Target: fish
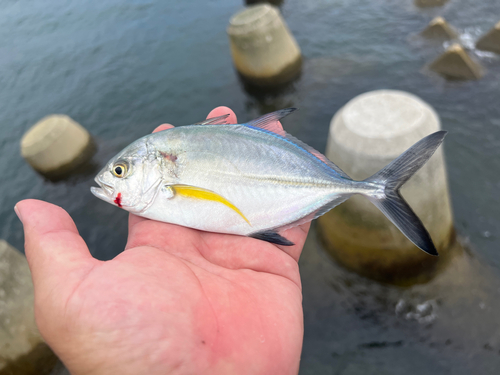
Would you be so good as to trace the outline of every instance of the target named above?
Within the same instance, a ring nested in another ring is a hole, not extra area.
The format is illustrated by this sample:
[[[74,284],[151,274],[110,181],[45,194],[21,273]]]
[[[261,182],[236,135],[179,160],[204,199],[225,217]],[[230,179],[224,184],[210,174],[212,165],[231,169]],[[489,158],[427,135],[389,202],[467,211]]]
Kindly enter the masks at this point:
[[[308,222],[324,214],[353,195],[360,194],[366,197],[388,217],[404,235],[420,249],[431,255],[438,255],[429,233],[399,192],[402,185],[426,163],[443,141],[447,131],[438,131],[423,138],[374,175],[362,181],[354,180],[319,152],[284,131],[279,134],[274,129],[275,123],[296,109],[287,108],[263,116],[243,124],[226,124],[227,115],[211,118],[196,124],[177,127],[144,136],[132,143],[111,159],[95,178],[98,187],[91,187],[91,192],[98,198],[142,217],[205,231],[246,236],[284,246],[295,245],[278,232]]]

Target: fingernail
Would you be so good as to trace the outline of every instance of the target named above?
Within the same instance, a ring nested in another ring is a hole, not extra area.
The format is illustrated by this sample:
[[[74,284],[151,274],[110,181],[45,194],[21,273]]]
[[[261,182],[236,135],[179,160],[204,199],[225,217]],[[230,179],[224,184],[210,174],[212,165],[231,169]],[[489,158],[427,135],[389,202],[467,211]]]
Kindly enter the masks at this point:
[[[20,211],[17,206],[17,204],[14,208],[14,210],[20,221],[23,222],[22,217]]]

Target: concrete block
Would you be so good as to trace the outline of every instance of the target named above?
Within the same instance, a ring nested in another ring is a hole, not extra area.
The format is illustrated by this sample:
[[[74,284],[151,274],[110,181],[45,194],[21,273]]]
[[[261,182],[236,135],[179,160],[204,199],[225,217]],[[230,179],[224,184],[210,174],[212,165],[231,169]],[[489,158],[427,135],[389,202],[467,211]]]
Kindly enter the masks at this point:
[[[23,375],[34,374],[48,374],[58,361],[50,349],[44,342],[35,324],[33,300],[34,302],[33,286],[30,271],[25,257],[18,251],[3,240],[0,240],[0,374]]]
[[[229,27],[227,29],[233,61],[237,70],[244,79],[253,84],[260,86],[273,86],[285,83],[296,77],[300,72],[302,58],[299,47],[289,30],[278,9],[268,4],[251,6],[236,14],[231,18]]]
[[[32,167],[41,174],[51,179],[63,176],[78,167],[90,158],[94,151],[94,144],[88,131],[79,124],[66,115],[51,115],[44,118],[38,122],[25,133],[21,141],[21,154]]]
[[[429,69],[438,73],[448,79],[471,80],[482,78],[484,71],[480,64],[472,59],[463,48],[460,44],[455,43],[446,50],[445,52],[429,65]]]
[[[427,163],[403,186],[401,193],[428,230],[441,257],[434,257],[426,254],[414,245],[372,204],[364,197],[355,195],[319,219],[320,231],[327,249],[342,265],[361,274],[381,281],[398,283],[421,282],[429,279],[433,274],[439,261],[445,259],[448,247],[454,239],[453,221],[442,146]],[[419,98],[406,92],[387,90],[380,90],[363,94],[353,99],[337,112],[331,121],[326,156],[354,179],[362,180],[374,174],[422,138],[440,129],[440,121],[434,110]]]
[[[488,51],[500,54],[500,22],[498,22],[490,31],[479,39],[476,44],[476,48],[480,50]]]
[[[442,6],[448,2],[448,0],[415,0],[414,2],[417,7],[425,8],[428,7],[437,7]]]
[[[266,3],[271,4],[275,6],[280,6],[283,4],[284,0],[245,0],[246,5],[253,5],[257,4]]]
[[[429,24],[421,33],[422,36],[429,39],[440,40],[447,40],[454,39],[458,38],[458,33],[453,27],[449,25],[443,17],[435,17]]]

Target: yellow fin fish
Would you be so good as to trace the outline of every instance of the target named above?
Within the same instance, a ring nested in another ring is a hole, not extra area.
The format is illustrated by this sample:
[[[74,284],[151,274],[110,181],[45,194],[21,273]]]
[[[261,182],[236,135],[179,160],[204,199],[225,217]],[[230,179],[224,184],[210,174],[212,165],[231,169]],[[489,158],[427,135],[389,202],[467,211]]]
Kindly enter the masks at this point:
[[[362,181],[354,181],[337,166],[311,147],[285,132],[277,134],[273,131],[276,122],[296,109],[290,108],[271,113],[244,124],[225,124],[226,116],[212,118],[194,125],[177,127],[148,135],[134,142],[109,161],[95,179],[99,186],[91,188],[92,193],[102,200],[144,217],[206,231],[243,235],[282,245],[294,245],[289,240],[278,234],[279,230],[289,228],[309,221],[325,213],[355,194],[364,195],[374,204],[419,248],[432,255],[437,255],[433,242],[424,226],[398,192],[400,187],[419,169],[424,165],[443,141],[446,131],[439,131],[422,139],[373,176]]]

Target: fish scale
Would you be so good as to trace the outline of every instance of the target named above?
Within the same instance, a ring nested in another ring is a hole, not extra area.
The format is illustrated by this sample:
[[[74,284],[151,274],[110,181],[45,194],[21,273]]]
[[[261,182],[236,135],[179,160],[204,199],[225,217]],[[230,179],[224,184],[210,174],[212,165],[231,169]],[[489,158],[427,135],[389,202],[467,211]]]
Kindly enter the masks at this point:
[[[236,223],[224,229],[227,233],[247,234],[273,226],[279,227],[306,215],[326,202],[331,200],[330,195],[335,194],[332,187],[335,183],[334,179],[322,171],[323,167],[316,158],[305,164],[299,157],[300,150],[283,140],[271,138],[270,141],[276,142],[269,147],[264,143],[255,143],[262,140],[269,142],[268,134],[250,128],[218,125],[220,126],[202,126],[197,129],[183,127],[184,132],[198,132],[194,136],[191,144],[183,147],[182,154],[178,158],[181,170],[179,180],[188,185],[201,186],[209,190],[220,193],[242,211],[251,223],[251,227]],[[200,229],[214,231],[214,224],[207,222]],[[197,141],[206,137],[210,136],[207,143],[200,148]],[[258,202],[249,196],[250,191],[255,192],[260,198]],[[182,166],[194,162],[198,164],[196,169]],[[155,141],[159,148],[164,142],[158,137]],[[226,141],[228,131],[232,133],[230,142]],[[214,160],[210,155],[225,155]],[[180,150],[171,149],[170,152],[179,152]],[[242,153],[246,158],[237,158]],[[204,207],[200,204],[199,210],[203,211]],[[226,210],[225,206],[220,208],[221,212]],[[173,179],[172,183],[179,182]],[[269,159],[269,154],[274,156]],[[170,217],[167,221],[174,220]],[[180,137],[186,137],[184,133]]]
[[[94,194],[108,203],[117,204],[122,208],[144,217],[206,231],[243,235],[282,245],[294,245],[277,232],[309,221],[325,213],[354,194],[366,195],[413,243],[429,254],[438,255],[426,229],[399,193],[399,189],[432,155],[442,142],[446,133],[442,131],[430,135],[418,142],[378,173],[363,181],[354,181],[324,156],[289,134],[277,134],[272,131],[274,123],[295,109],[285,109],[265,115],[246,124],[225,125],[226,116],[209,119],[195,125],[179,127],[148,135],[136,141],[110,160],[95,179],[101,188],[90,188]]]

